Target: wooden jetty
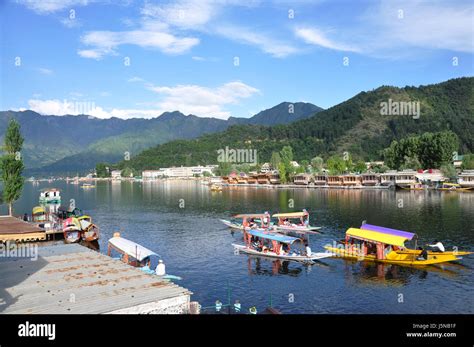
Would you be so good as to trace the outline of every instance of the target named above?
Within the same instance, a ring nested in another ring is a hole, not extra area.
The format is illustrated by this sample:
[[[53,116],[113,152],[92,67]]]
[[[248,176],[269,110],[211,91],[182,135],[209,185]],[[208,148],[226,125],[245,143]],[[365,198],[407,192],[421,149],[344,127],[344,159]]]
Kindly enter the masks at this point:
[[[190,302],[191,292],[167,280],[146,273],[117,260],[77,244],[65,244],[57,242],[42,242],[17,245],[24,247],[37,247],[37,259],[4,257],[0,259],[0,313],[7,314],[140,314],[174,314],[189,313],[190,307],[197,306]]]
[[[0,216],[0,242],[12,241],[13,242],[38,241],[46,240],[46,234],[45,230],[33,224],[24,221],[12,216]]]

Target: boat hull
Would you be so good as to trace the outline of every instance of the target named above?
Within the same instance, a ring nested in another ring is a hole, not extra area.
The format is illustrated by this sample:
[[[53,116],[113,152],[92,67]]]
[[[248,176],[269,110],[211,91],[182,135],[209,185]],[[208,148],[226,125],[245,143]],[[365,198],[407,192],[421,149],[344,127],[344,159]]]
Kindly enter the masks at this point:
[[[328,258],[334,256],[328,252],[314,253],[310,256],[305,256],[279,255],[275,253],[271,252],[264,253],[249,248],[243,245],[232,244],[236,250],[242,253],[259,256],[271,258],[278,259],[293,261],[305,263],[310,263],[321,259]]]
[[[417,260],[417,254],[397,252],[393,251],[387,255],[388,259],[378,259],[373,255],[362,255],[357,251],[351,251],[344,248],[341,248],[326,246],[325,249],[333,253],[338,257],[363,261],[371,261],[381,263],[394,264],[410,266],[423,266],[437,264],[446,262],[457,261],[461,259],[457,256],[452,254],[448,254],[440,256],[440,253],[434,253],[428,254],[428,259],[424,260]]]

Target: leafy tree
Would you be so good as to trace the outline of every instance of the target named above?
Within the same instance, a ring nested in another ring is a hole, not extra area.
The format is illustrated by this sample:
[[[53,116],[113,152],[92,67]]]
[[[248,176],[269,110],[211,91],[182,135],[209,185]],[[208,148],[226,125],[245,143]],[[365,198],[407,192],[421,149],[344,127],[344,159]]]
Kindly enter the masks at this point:
[[[20,124],[15,119],[11,119],[7,128],[4,141],[4,146],[3,148],[5,153],[1,158],[0,164],[1,172],[1,176],[3,183],[3,200],[9,205],[9,215],[13,215],[13,203],[21,196],[24,180],[22,174],[24,167],[21,152],[24,140],[20,131]]]
[[[358,160],[355,164],[353,168],[354,171],[359,173],[363,173],[363,172],[367,171],[367,167],[364,161],[360,160]]]
[[[346,171],[346,163],[341,157],[337,155],[332,155],[334,156],[329,157],[326,163],[327,163],[327,167],[331,175],[336,175],[341,174]]]
[[[220,162],[215,170],[215,174],[218,176],[227,176],[231,173],[232,169],[232,167],[231,163],[227,162]]]
[[[121,176],[124,177],[133,177],[134,173],[132,169],[129,167],[124,168],[121,172]]]
[[[281,183],[287,183],[288,181],[288,173],[286,169],[286,165],[282,163],[280,163],[278,167],[279,174]]]
[[[110,173],[108,169],[108,164],[104,163],[97,163],[96,166],[96,173],[97,177],[102,178],[110,177]]]
[[[324,162],[323,158],[322,158],[318,156],[311,159],[311,165],[314,171],[318,173],[320,173],[321,172],[323,168]]]
[[[417,157],[418,156],[413,156],[411,157],[405,156],[404,161],[400,166],[399,169],[402,170],[410,170],[408,169],[417,170],[422,169],[422,166],[420,162]]]
[[[461,167],[462,170],[470,170],[474,169],[474,154],[467,154],[463,156]]]
[[[451,181],[456,181],[457,179],[457,173],[455,168],[454,165],[450,164],[443,164],[440,169],[444,176],[450,180]]]
[[[272,152],[272,157],[271,155],[270,163],[272,167],[274,170],[278,169],[279,165],[281,161],[281,158],[279,153],[277,152]]]

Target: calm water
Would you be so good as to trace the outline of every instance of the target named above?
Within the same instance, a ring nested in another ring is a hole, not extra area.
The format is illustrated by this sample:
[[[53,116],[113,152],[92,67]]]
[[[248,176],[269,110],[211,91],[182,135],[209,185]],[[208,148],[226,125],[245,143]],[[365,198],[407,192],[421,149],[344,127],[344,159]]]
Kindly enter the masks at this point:
[[[195,182],[99,182],[96,189],[87,190],[61,182],[54,182],[53,186],[62,189],[63,203],[75,198],[77,206],[92,216],[101,229],[101,252],[106,252],[107,240],[116,232],[159,253],[167,264],[167,272],[184,278],[179,284],[188,288],[194,293],[192,298],[209,307],[218,299],[225,303],[230,289],[231,301],[239,299],[244,309],[256,305],[259,310],[266,308],[271,298],[273,305],[284,313],[474,313],[474,256],[467,257],[460,263],[422,269],[346,261],[341,259],[326,259],[311,266],[234,255],[232,242],[241,242],[241,233],[232,234],[218,221],[237,213],[269,211],[274,212],[307,209],[311,212],[312,224],[323,226],[323,235],[310,237],[313,251],[322,251],[325,244],[343,238],[345,230],[351,226],[360,226],[362,219],[369,223],[416,232],[422,244],[438,239],[442,240],[447,248],[457,246],[461,249],[474,250],[474,193],[465,193],[324,190],[304,189],[224,188],[223,193],[210,193],[207,187]],[[26,183],[23,196],[15,205],[16,214],[27,212],[37,203],[40,189],[52,186],[44,182],[37,186]],[[287,208],[291,198],[294,202],[294,209]]]

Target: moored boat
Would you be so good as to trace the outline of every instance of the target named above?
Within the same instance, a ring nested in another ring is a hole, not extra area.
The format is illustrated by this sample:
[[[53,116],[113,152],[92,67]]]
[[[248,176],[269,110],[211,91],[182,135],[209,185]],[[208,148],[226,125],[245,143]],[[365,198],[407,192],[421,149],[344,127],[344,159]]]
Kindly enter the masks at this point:
[[[65,243],[73,243],[78,242],[81,240],[82,236],[82,230],[79,222],[77,218],[72,217],[65,219],[63,223],[63,227],[64,239]]]

